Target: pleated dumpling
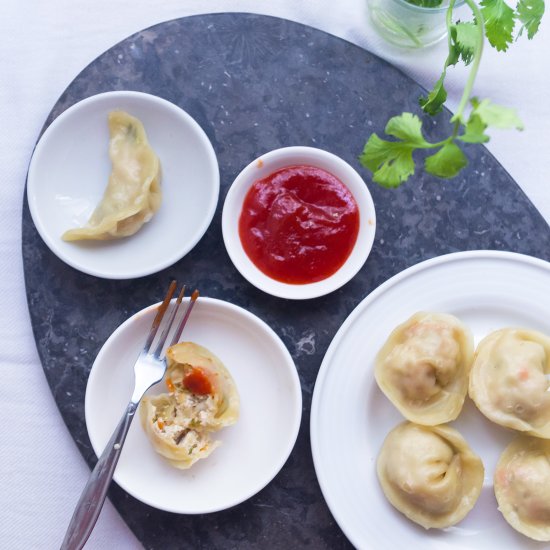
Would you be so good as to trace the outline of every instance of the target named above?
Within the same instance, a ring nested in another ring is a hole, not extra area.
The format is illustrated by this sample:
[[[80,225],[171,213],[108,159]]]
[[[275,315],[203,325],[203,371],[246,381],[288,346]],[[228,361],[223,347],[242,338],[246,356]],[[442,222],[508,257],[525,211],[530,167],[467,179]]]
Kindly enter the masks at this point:
[[[477,348],[470,376],[469,395],[483,414],[492,421],[503,426],[544,438],[550,438],[550,382],[548,378],[550,371],[550,338],[542,333],[530,330],[509,328],[499,330],[490,334],[480,342]]]
[[[423,426],[406,422],[393,429],[385,439],[377,460],[377,475],[383,491],[390,503],[408,518],[427,529],[448,527],[461,521],[473,507],[480,494],[484,476],[484,468],[480,459],[469,447],[465,440],[456,430],[446,426]]]
[[[515,529],[526,536],[538,541],[550,541],[550,441],[538,438],[520,435],[504,450],[498,462],[494,478],[494,489],[499,509],[508,523]]]
[[[109,153],[112,165],[112,170],[103,198],[84,227],[66,231],[62,237],[66,241],[89,240],[107,240],[133,235],[147,222],[160,207],[161,199],[161,190],[160,185],[161,175],[159,159],[148,143],[144,127],[140,120],[123,111],[114,111],[109,114],[109,126],[110,134]]]
[[[189,468],[199,459],[207,457],[220,443],[212,438],[213,434],[223,428],[232,425],[238,420],[240,405],[239,395],[234,381],[229,372],[217,357],[204,347],[191,342],[185,342],[174,345],[167,350],[167,360],[168,366],[165,379],[169,393],[156,396],[145,396],[141,402],[140,413],[142,424],[156,451],[168,459],[175,466],[181,469]]]
[[[450,314],[423,312],[419,312],[394,329],[377,355],[375,363],[375,378],[381,390],[407,419],[413,422],[425,425],[437,425],[456,419],[462,408],[468,388],[468,377],[473,355],[473,337],[469,329],[458,319]]]

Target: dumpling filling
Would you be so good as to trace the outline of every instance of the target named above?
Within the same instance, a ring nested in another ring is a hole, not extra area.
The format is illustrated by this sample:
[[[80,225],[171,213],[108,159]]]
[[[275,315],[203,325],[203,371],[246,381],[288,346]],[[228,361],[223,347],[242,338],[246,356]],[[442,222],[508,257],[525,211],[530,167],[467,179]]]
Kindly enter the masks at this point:
[[[143,398],[140,410],[142,423],[157,452],[169,459],[172,464],[181,469],[190,468],[197,460],[207,457],[221,442],[212,438],[212,433],[235,423],[239,415],[239,398],[234,381],[219,359],[205,348],[189,341],[170,347],[167,352],[168,369],[165,380],[168,392],[155,396]]]

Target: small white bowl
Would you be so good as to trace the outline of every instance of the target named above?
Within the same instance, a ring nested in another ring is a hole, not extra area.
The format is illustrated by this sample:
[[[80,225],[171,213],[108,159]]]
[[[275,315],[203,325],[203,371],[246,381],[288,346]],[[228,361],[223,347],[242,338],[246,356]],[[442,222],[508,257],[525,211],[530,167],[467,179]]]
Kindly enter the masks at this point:
[[[369,191],[363,179],[350,165],[338,156],[323,150],[307,147],[298,146],[278,149],[265,154],[252,162],[238,175],[227,193],[222,214],[222,229],[224,242],[228,253],[237,270],[252,284],[267,293],[278,297],[292,299],[309,299],[325,295],[339,288],[352,279],[365,263],[373,244],[376,224],[375,208]],[[258,269],[245,252],[240,239],[238,226],[244,200],[253,182],[268,176],[279,169],[296,165],[308,165],[324,169],[338,178],[351,192],[359,208],[360,220],[359,232],[352,252],[342,267],[330,277],[317,282],[306,284],[288,284],[271,278]]]
[[[240,398],[240,417],[236,424],[217,432],[214,437],[223,443],[207,458],[199,461],[188,470],[177,470],[155,451],[141,425],[138,413],[131,426],[113,479],[127,492],[144,503],[159,509],[179,514],[199,514],[219,511],[243,502],[265,487],[278,473],[288,458],[295,444],[301,422],[302,396],[298,374],[291,356],[281,339],[267,324],[251,313],[235,305],[216,299],[200,297],[186,326],[181,341],[194,341],[206,347],[221,359],[235,380]],[[131,397],[134,378],[133,365],[143,346],[156,312],[157,304],[136,313],[115,330],[100,350],[90,372],[85,395],[85,420],[92,446],[97,455],[101,454]],[[162,381],[149,390],[150,395],[166,392],[166,385]]]
[[[29,168],[27,183],[27,194],[31,216],[40,235],[52,252],[69,265],[85,273],[109,279],[128,279],[149,275],[172,265],[190,251],[205,233],[214,215],[219,195],[219,171],[216,156],[208,137],[196,121],[179,107],[159,97],[135,91],[115,91],[92,96],[70,107],[52,122],[37,144]],[[110,241],[64,242],[61,237],[66,230],[85,225],[103,195],[110,174],[108,112],[117,109],[125,110],[142,121],[150,144],[161,160],[163,203],[151,220],[132,236]]]

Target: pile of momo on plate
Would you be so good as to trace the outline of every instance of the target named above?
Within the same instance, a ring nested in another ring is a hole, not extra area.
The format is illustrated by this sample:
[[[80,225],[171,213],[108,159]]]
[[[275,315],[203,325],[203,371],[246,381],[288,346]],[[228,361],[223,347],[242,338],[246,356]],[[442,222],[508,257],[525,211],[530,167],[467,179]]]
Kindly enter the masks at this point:
[[[537,331],[515,328],[496,330],[482,339],[473,353],[473,338],[469,329],[457,317],[444,313],[418,312],[394,329],[378,353],[375,362],[375,377],[380,389],[407,420],[388,434],[380,450],[377,463],[377,473],[382,490],[391,504],[408,518],[428,529],[449,527],[461,521],[474,506],[481,491],[484,475],[484,465],[459,432],[445,424],[459,417],[467,392],[482,414],[495,423],[522,433],[502,453],[494,477],[494,488],[499,511],[514,529],[535,540],[550,541],[550,499],[546,498],[550,482],[550,338]]]
[[[145,397],[140,404],[140,414],[142,425],[157,452],[167,459],[176,468],[187,469],[200,459],[208,457],[221,442],[212,438],[212,434],[237,422],[239,416],[240,404],[238,391],[232,376],[222,363],[212,352],[197,344],[190,342],[182,342],[170,347],[167,351],[167,370],[165,378],[168,393]]]

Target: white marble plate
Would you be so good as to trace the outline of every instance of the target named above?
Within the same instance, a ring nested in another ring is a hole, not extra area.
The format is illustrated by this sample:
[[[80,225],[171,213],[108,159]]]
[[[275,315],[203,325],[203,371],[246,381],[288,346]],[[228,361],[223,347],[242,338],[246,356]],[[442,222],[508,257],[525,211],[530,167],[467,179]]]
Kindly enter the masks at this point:
[[[205,233],[213,217],[219,196],[219,171],[215,152],[205,132],[193,118],[179,107],[159,97],[135,91],[115,91],[92,96],[73,105],[56,118],[43,134],[36,147],[29,168],[27,183],[27,194],[31,216],[40,235],[52,252],[69,265],[85,273],[109,279],[130,279],[154,273],[175,263],[191,250]],[[117,109],[125,110],[142,121],[150,144],[161,161],[163,203],[151,220],[132,236],[116,240],[65,242],[61,237],[66,230],[85,225],[103,195],[110,174],[108,112]]]
[[[234,378],[240,395],[240,417],[237,423],[218,432],[222,445],[207,458],[199,461],[188,470],[178,470],[156,453],[142,428],[137,414],[132,424],[113,478],[128,493],[150,506],[175,513],[192,514],[212,512],[228,508],[250,498],[268,484],[283,466],[294,446],[301,421],[302,399],[299,379],[293,360],[281,340],[268,325],[244,309],[220,300],[200,297],[182,335],[181,341],[193,341],[206,347],[221,359]],[[129,401],[133,386],[133,365],[143,345],[153,319],[155,305],[137,313],[120,326],[104,344],[93,365],[86,388],[85,414],[88,433],[95,452],[99,457]],[[166,392],[164,382],[149,389],[151,393]]]
[[[365,298],[349,316],[333,339],[320,368],[313,395],[311,418],[311,442],[315,468],[323,493],[336,520],[351,542],[358,548],[402,548],[428,550],[538,548],[542,546],[514,531],[498,512],[491,481],[499,455],[515,434],[488,421],[468,398],[459,419],[451,424],[459,430],[484,463],[485,478],[481,496],[468,516],[456,526],[441,530],[433,529],[428,531],[408,520],[390,505],[380,489],[375,470],[375,464],[382,442],[390,430],[404,419],[379,389],[373,375],[374,357],[394,327],[419,310],[451,313],[463,320],[473,331],[476,343],[489,332],[508,326],[526,327],[550,334],[550,264],[534,258],[509,252],[474,251],[446,255],[416,265],[391,278]]]

